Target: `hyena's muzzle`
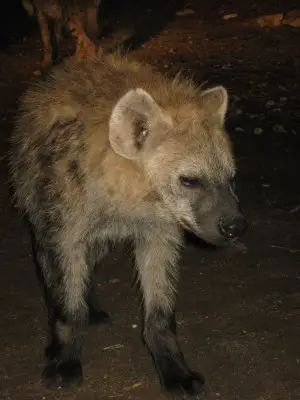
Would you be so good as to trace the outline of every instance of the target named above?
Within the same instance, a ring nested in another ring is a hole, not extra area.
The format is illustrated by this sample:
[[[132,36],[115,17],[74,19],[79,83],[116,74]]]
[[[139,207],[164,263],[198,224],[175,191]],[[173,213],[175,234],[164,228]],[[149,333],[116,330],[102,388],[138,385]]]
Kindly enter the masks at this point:
[[[231,241],[238,238],[243,235],[247,228],[248,224],[239,206],[239,201],[231,183],[229,184],[212,184],[205,188],[205,195],[203,195],[203,189],[199,195],[201,197],[197,199],[192,206],[194,215],[195,225],[194,226],[188,225],[191,231],[204,240],[214,245],[226,245]]]
[[[223,206],[224,210],[219,218],[218,223],[219,232],[225,240],[231,240],[236,239],[243,235],[247,228],[248,224],[239,206],[237,197],[232,195],[230,192],[229,195],[227,190],[225,193],[221,195],[221,200],[224,200]]]

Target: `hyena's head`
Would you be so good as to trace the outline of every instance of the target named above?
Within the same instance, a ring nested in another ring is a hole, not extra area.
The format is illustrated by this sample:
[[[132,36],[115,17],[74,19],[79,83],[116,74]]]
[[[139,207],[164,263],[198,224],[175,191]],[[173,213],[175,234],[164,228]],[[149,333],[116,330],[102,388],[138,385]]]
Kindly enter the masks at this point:
[[[246,228],[247,224],[240,210],[234,184],[235,176],[235,165],[229,140],[224,128],[224,121],[227,109],[228,99],[226,90],[219,86],[194,95],[192,100],[185,102],[181,100],[172,107],[161,106],[146,92],[142,89],[131,90],[120,99],[113,110],[110,121],[110,142],[115,152],[124,157],[135,160],[142,165],[144,170],[158,194],[174,217],[183,227],[191,231],[206,241],[216,245],[225,243],[242,235]]]

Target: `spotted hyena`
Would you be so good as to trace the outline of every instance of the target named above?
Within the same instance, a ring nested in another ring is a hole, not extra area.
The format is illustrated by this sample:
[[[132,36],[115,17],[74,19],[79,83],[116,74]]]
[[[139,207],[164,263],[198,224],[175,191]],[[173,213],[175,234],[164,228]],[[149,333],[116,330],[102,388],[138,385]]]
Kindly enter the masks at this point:
[[[95,55],[95,43],[98,33],[98,11],[101,0],[21,0],[25,9],[30,15],[34,15],[37,19],[40,28],[41,38],[43,45],[44,57],[42,65],[45,67],[51,64],[53,59],[57,57],[58,53],[58,49],[61,39],[61,32],[64,25],[67,28],[76,42],[76,58],[81,59],[87,55]]]
[[[87,60],[77,65],[71,60],[55,68],[47,80],[33,85],[22,98],[19,114],[13,136],[13,149],[11,155],[11,167],[17,206],[27,215],[33,232],[35,253],[44,281],[49,312],[50,342],[46,350],[47,361],[43,373],[45,383],[64,385],[81,382],[82,374],[80,333],[90,314],[99,319],[107,319],[107,313],[91,309],[90,294],[93,268],[101,259],[111,244],[129,238],[134,243],[136,266],[143,296],[144,316],[144,340],[152,356],[163,386],[166,390],[196,396],[203,392],[203,377],[188,366],[176,340],[175,297],[178,275],[178,264],[184,229],[215,245],[222,245],[241,235],[247,226],[239,208],[237,196],[234,189],[235,165],[229,139],[224,128],[228,97],[226,88],[219,86],[204,90],[182,77],[168,78],[148,66],[125,59],[116,54]]]

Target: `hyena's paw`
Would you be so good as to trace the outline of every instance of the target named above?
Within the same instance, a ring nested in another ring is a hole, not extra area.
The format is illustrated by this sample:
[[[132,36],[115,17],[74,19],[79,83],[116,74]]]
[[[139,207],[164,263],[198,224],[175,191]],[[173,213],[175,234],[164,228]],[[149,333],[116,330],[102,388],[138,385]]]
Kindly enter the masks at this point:
[[[97,310],[92,307],[90,307],[89,310],[89,324],[91,325],[106,324],[110,324],[111,322],[111,320],[110,315],[103,310]]]
[[[179,375],[171,377],[169,377],[168,381],[164,381],[164,386],[167,392],[169,392],[173,399],[179,400],[184,399],[191,399],[204,400],[206,397],[206,393],[204,387],[204,381],[202,376],[196,372],[190,371],[188,374],[180,376]]]
[[[199,374],[195,372],[191,371],[187,376],[173,378],[173,381],[167,389],[167,391],[171,394],[173,399],[179,400],[184,399],[192,399],[203,400],[206,398],[206,394],[203,377]]]
[[[163,366],[161,370],[162,384],[165,390],[171,395],[173,399],[193,399],[204,400],[206,396],[205,385],[204,379],[202,375],[196,372],[188,370],[185,366],[173,362],[169,359]]]
[[[73,360],[64,361],[58,360],[52,360],[47,363],[43,371],[42,376],[42,381],[44,385],[48,388],[69,387],[76,387],[81,385],[83,381],[83,377],[82,366],[80,360],[75,359]]]

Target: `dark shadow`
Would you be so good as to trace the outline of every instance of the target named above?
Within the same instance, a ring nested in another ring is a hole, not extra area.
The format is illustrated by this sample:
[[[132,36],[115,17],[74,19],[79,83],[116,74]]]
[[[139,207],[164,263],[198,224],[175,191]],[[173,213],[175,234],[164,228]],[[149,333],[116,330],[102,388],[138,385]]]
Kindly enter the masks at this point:
[[[36,30],[37,25],[35,19],[29,17],[25,11],[20,0],[13,0],[5,1],[3,0],[1,5],[0,20],[0,50],[3,50],[10,45],[15,42],[20,40],[26,36],[30,35],[32,31]]]
[[[118,29],[129,29],[133,31],[133,34],[122,42],[109,50],[113,51],[117,48],[126,51],[134,50],[160,33],[165,26],[175,18],[176,13],[184,4],[184,0],[168,0],[164,1],[152,0],[145,0],[141,1],[135,0],[104,0],[100,13],[100,19],[102,18],[102,29],[101,36],[104,37],[110,34],[114,35]]]
[[[189,232],[185,232],[185,242],[189,245],[196,247],[209,252],[213,252],[219,249],[225,248],[221,246],[219,247],[218,247],[207,242],[206,242],[200,238],[193,234]]]

